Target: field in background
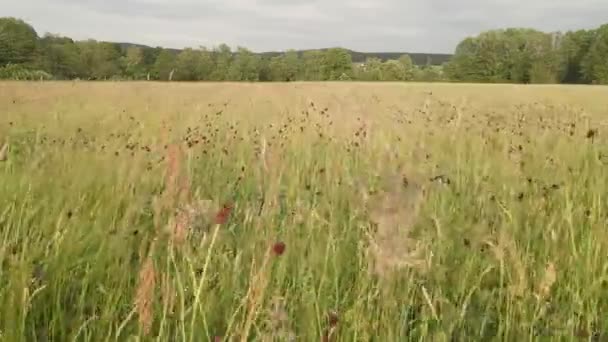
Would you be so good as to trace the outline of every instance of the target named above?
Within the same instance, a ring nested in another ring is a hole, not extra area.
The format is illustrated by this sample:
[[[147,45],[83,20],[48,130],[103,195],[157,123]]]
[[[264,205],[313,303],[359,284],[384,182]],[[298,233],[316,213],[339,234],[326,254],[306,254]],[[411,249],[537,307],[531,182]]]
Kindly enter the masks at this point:
[[[0,164],[0,340],[123,340],[137,336],[165,341],[243,340],[360,341],[428,340],[433,341],[510,340],[567,337],[601,340],[608,338],[608,265],[605,258],[608,247],[608,148],[605,133],[608,123],[608,87],[353,83],[223,84],[50,82],[46,83],[0,83],[0,145],[9,142]]]

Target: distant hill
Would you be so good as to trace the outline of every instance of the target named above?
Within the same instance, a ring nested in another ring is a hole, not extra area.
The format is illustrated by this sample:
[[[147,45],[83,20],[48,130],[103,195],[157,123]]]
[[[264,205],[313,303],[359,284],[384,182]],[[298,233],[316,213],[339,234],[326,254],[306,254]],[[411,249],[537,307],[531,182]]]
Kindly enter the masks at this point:
[[[371,58],[373,57],[378,58],[384,61],[391,59],[397,59],[404,54],[408,54],[416,65],[424,65],[428,64],[433,65],[440,65],[446,62],[451,58],[452,54],[421,53],[393,52],[359,52],[351,50],[347,50],[351,55],[354,63],[363,63],[367,58]],[[128,43],[121,42],[117,44],[124,49],[133,46],[144,48],[152,48],[148,46],[140,44]],[[268,58],[280,55],[283,52],[262,52],[257,54]],[[167,49],[175,53],[178,53],[182,50],[176,49]],[[298,54],[300,55],[305,52],[311,50],[297,50]],[[327,49],[318,49],[322,51]]]

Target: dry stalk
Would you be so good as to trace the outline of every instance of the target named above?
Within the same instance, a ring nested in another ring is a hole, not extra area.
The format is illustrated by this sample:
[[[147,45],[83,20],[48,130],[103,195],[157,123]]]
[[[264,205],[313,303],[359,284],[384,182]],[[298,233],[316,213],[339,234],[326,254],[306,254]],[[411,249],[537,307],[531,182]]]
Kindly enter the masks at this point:
[[[153,321],[153,306],[156,274],[153,261],[151,257],[148,257],[142,266],[139,273],[135,302],[136,308],[139,318],[139,325],[145,335],[149,335]]]
[[[170,313],[174,313],[175,306],[176,302],[176,293],[172,283],[171,279],[168,275],[164,275],[162,279],[161,288],[161,294],[164,311],[165,310]]]
[[[251,282],[246,296],[247,306],[247,313],[243,328],[241,331],[241,342],[247,341],[251,327],[255,319],[255,315],[258,313],[260,304],[264,301],[265,293],[269,280],[268,269],[270,260],[273,254],[271,250],[268,250],[265,255],[260,268],[258,272],[251,277]]]
[[[548,262],[545,268],[544,272],[543,277],[539,283],[537,288],[536,295],[539,300],[546,300],[550,295],[553,286],[557,279],[557,274],[555,264],[552,262]]]
[[[9,145],[7,141],[6,143],[4,143],[0,149],[0,162],[3,162],[8,160]]]

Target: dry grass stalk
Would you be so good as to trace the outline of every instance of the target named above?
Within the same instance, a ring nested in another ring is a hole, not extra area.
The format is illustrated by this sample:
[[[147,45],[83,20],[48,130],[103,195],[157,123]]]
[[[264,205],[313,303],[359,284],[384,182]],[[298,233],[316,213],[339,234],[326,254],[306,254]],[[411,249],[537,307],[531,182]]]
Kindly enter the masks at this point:
[[[377,231],[370,235],[370,246],[368,251],[371,258],[372,269],[375,274],[387,278],[393,271],[408,268],[414,268],[421,269],[426,265],[421,242],[411,237],[412,229],[418,218],[420,208],[424,198],[425,190],[421,184],[403,175],[390,176],[386,189],[369,198],[370,207],[369,211],[370,219],[377,225]]]
[[[510,261],[510,265],[514,274],[513,277],[514,281],[511,287],[511,290],[514,295],[519,297],[523,296],[528,289],[528,279],[526,269],[524,263],[520,254],[514,241],[510,238],[506,247],[509,257]]]
[[[157,232],[161,230],[162,225],[161,221],[163,210],[163,205],[162,201],[159,197],[155,197],[152,199],[153,213],[153,218],[154,226]]]
[[[170,218],[169,221],[170,238],[171,242],[177,245],[182,244],[185,240],[187,235],[187,231],[190,224],[191,217],[184,211],[179,211],[175,216]]]
[[[178,245],[184,242],[195,221],[199,218],[201,213],[197,209],[197,203],[193,202],[192,198],[190,182],[188,175],[183,172],[182,167],[183,152],[180,144],[172,144],[168,146],[167,157],[167,166],[165,182],[165,190],[162,206],[171,213],[168,225],[170,239],[173,243]],[[210,214],[206,211],[205,214]]]
[[[267,142],[265,137],[262,137],[261,141],[260,158],[262,162],[263,169],[267,174],[268,170],[268,163],[267,146]]]
[[[524,262],[515,242],[512,237],[506,232],[502,230],[497,243],[489,241],[485,242],[490,248],[498,262],[506,266],[510,271],[510,275],[511,283],[509,287],[509,291],[513,296],[520,297],[524,296],[528,289],[528,278]]]
[[[160,220],[163,211],[169,212],[170,216],[167,227],[171,242],[177,245],[181,244],[186,240],[188,233],[197,228],[201,228],[201,222],[206,228],[211,221],[211,216],[214,208],[213,203],[209,200],[194,200],[188,175],[184,172],[182,168],[184,153],[180,144],[173,143],[168,145],[167,150],[167,161],[165,177],[165,191],[162,198],[155,203],[155,224],[161,227]]]
[[[3,162],[8,160],[9,145],[7,141],[6,143],[4,143],[0,149],[0,162]]]
[[[152,258],[148,257],[142,266],[139,273],[135,302],[136,308],[139,318],[139,324],[141,329],[145,335],[149,334],[152,327],[153,319],[153,306],[155,286],[156,278],[156,274]]]
[[[266,290],[270,279],[268,273],[270,261],[273,255],[271,250],[269,249],[265,254],[262,264],[257,272],[253,273],[255,268],[252,266],[252,272],[250,284],[245,300],[247,301],[247,313],[242,330],[241,341],[243,342],[247,341],[250,331],[257,314],[259,313],[259,306],[264,300]]]
[[[181,170],[182,154],[179,145],[175,144],[171,144],[168,148],[167,153],[167,165],[165,179],[165,205],[170,206],[174,204],[179,194],[178,184],[180,180]]]
[[[176,301],[176,293],[175,289],[172,284],[171,278],[167,275],[162,277],[161,289],[161,293],[163,308],[168,312],[172,314],[174,312]]]
[[[543,277],[539,283],[537,288],[537,292],[536,294],[539,300],[543,300],[547,299],[550,295],[553,286],[557,279],[557,274],[555,264],[552,262],[548,262],[544,271]]]

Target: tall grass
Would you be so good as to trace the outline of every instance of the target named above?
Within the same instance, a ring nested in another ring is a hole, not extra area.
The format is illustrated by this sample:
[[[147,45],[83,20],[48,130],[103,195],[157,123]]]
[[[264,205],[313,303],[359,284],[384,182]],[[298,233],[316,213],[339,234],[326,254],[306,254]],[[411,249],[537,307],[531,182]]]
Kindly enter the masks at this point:
[[[53,340],[224,340],[400,341],[404,340],[463,341],[579,339],[598,340],[608,338],[607,291],[608,209],[606,204],[608,151],[603,131],[606,115],[600,87],[509,86],[295,83],[289,85],[104,83],[1,83],[0,147],[6,142],[6,159],[0,162],[0,341]]]

